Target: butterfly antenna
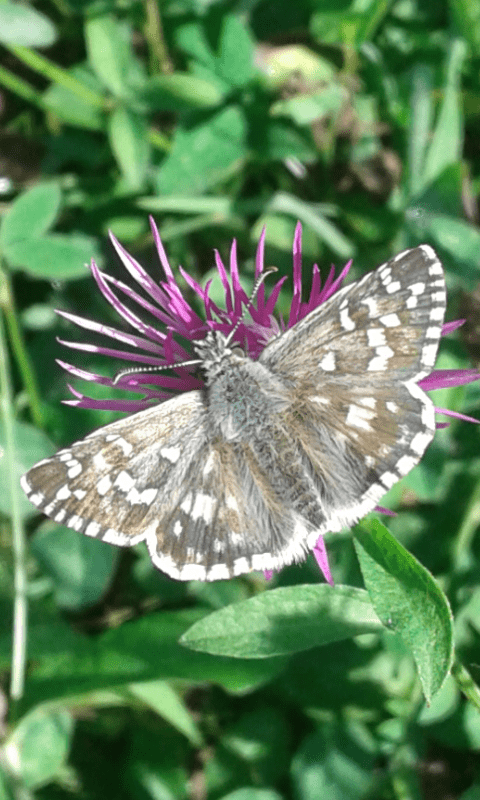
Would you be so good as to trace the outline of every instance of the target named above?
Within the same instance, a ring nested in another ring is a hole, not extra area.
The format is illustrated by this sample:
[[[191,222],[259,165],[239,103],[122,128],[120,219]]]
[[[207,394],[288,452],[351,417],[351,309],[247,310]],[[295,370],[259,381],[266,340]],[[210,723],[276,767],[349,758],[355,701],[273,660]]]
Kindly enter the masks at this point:
[[[117,372],[112,380],[112,385],[117,385],[124,377],[135,374],[156,373],[169,369],[175,369],[202,363],[201,358],[177,363],[158,366],[130,368],[123,369]],[[225,344],[227,345],[232,341],[233,337],[241,324],[248,309],[257,295],[260,287],[268,275],[277,271],[277,267],[271,266],[259,275],[254,284],[251,295],[240,317],[226,339]]]
[[[227,336],[225,344],[228,345],[232,340],[235,334],[243,320],[246,313],[256,296],[261,286],[268,275],[278,271],[276,267],[270,266],[259,275],[254,284],[252,292],[244,309],[242,314],[239,318],[231,331]]]
[[[195,365],[201,363],[201,359],[196,359],[192,360],[158,366],[130,368],[126,368],[121,370],[116,373],[112,380],[112,385],[117,385],[124,377],[135,374],[156,373],[166,370]]]

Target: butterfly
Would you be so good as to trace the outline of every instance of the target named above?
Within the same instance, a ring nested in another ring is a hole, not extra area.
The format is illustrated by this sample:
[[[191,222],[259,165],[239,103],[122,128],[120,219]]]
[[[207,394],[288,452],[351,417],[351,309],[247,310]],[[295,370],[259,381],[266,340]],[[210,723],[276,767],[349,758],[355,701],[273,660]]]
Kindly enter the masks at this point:
[[[33,504],[54,521],[85,534],[122,547],[145,541],[154,566],[176,579],[221,580],[254,570],[275,570],[305,558],[321,534],[349,527],[374,508],[382,496],[417,464],[436,431],[434,405],[417,383],[434,367],[445,312],[446,294],[442,265],[431,247],[424,245],[401,253],[361,279],[346,286],[290,328],[270,340],[256,361],[250,358],[231,337],[215,330],[192,344],[204,378],[204,389],[188,392],[110,424],[33,466],[22,479],[22,487]]]

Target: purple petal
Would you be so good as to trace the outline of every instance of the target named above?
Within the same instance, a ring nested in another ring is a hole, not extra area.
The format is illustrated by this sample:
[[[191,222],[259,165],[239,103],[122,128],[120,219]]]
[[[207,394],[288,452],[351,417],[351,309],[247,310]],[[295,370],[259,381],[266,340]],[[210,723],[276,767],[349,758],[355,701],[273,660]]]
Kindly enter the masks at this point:
[[[317,563],[327,582],[332,586],[334,586],[334,582],[331,573],[328,560],[328,556],[324,541],[323,536],[319,536],[313,549],[313,553],[316,559]]]
[[[255,262],[255,280],[264,272],[264,257],[265,247],[266,227],[263,226],[257,247]],[[257,296],[257,308],[259,311],[265,307],[265,286],[263,282],[258,291]]]
[[[110,337],[125,344],[129,344],[133,347],[138,348],[157,353],[161,356],[161,350],[158,345],[146,339],[126,333],[117,329],[101,324],[62,310],[56,308],[56,313],[81,328]]]
[[[474,382],[480,379],[480,374],[477,370],[471,369],[466,370],[435,370],[417,383],[424,391],[428,391],[462,385]]]
[[[105,273],[101,272],[102,278],[106,281],[114,285],[116,289],[120,290],[132,300],[150,313],[167,326],[177,328],[177,320],[170,309],[165,311],[151,304],[140,295],[122,282]],[[181,327],[178,332],[183,334],[185,325]],[[204,325],[204,321],[197,316],[198,322]],[[169,304],[168,296],[165,296],[165,303]],[[196,316],[193,311],[191,316]]]
[[[464,319],[460,319],[458,320],[449,322],[443,324],[442,329],[442,336],[448,335],[463,325],[467,321]]]
[[[99,354],[120,359],[129,362],[134,362],[154,366],[163,366],[167,363],[162,359],[129,352],[130,351],[123,351],[111,348],[102,347],[86,343],[76,342],[61,339],[57,336],[57,341],[64,346],[77,350]]]
[[[215,249],[214,254],[217,270],[219,274],[224,290],[225,302],[227,311],[230,316],[233,312],[233,308],[231,288],[230,284],[225,267],[217,249],[216,251]]]
[[[396,517],[397,513],[391,510],[381,506],[376,505],[374,510],[378,513],[392,517]]]
[[[237,244],[235,238],[232,242],[230,253],[230,272],[234,298],[234,311],[236,319],[240,318],[242,311],[242,304],[247,305],[249,298],[241,286],[238,268],[237,253]]]
[[[435,407],[435,411],[436,413],[462,420],[473,423],[480,424],[480,420],[474,418],[461,413],[453,411],[448,409]]]
[[[91,266],[92,272],[99,287],[101,292],[107,300],[113,307],[118,314],[133,328],[139,330],[150,339],[159,343],[163,341],[165,334],[161,333],[156,329],[151,326],[146,324],[135,314],[128,309],[116,296],[111,289],[108,283],[104,279],[102,274],[93,260]]]
[[[302,287],[302,252],[301,248],[302,230],[301,222],[297,222],[295,230],[293,248],[293,296],[287,326],[289,328],[293,326],[299,319],[299,313],[301,301]]]
[[[142,288],[163,307],[167,307],[168,303],[166,296],[160,287],[150,276],[144,269],[125,249],[118,241],[114,235],[110,231],[109,236],[113,246],[120,260],[129,273]]]

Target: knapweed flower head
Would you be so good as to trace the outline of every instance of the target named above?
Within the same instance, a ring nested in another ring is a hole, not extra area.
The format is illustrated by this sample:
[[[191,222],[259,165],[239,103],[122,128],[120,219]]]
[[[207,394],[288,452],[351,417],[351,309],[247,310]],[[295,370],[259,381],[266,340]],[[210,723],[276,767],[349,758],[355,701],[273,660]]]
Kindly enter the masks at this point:
[[[335,279],[333,266],[322,286],[318,265],[313,266],[308,300],[302,300],[301,224],[297,224],[293,244],[293,297],[287,321],[275,316],[275,307],[286,277],[278,279],[268,294],[262,282],[252,303],[242,287],[235,240],[231,246],[228,272],[219,254],[215,250],[215,265],[224,290],[224,307],[218,306],[209,295],[211,280],[202,288],[181,266],[178,273],[203,306],[203,314],[199,315],[184,296],[169,262],[155,223],[151,220],[152,233],[164,277],[157,281],[126,251],[112,234],[111,241],[123,265],[140,290],[105,273],[92,260],[91,271],[101,292],[125,323],[122,329],[109,326],[63,311],[57,313],[87,331],[101,335],[112,342],[114,347],[60,340],[66,347],[113,358],[121,375],[120,380],[84,370],[63,361],[58,362],[73,377],[112,388],[112,397],[108,399],[89,398],[70,385],[74,398],[63,402],[80,408],[105,409],[130,413],[140,411],[180,393],[202,388],[204,384],[196,364],[183,364],[196,358],[188,344],[202,340],[212,331],[219,331],[228,337],[235,328],[234,339],[252,360],[256,360],[267,344],[276,336],[295,325],[339,290],[351,266],[350,261]],[[418,383],[424,391],[473,382],[480,377],[476,370],[435,370]],[[328,581],[332,583],[324,541],[320,536],[313,550],[320,568]],[[255,265],[255,279],[264,273],[265,230],[257,246]],[[438,407],[435,412],[475,422],[471,417]],[[130,400],[115,398],[115,391],[120,387],[136,395]],[[442,335],[449,333],[463,323],[459,321],[443,324]]]

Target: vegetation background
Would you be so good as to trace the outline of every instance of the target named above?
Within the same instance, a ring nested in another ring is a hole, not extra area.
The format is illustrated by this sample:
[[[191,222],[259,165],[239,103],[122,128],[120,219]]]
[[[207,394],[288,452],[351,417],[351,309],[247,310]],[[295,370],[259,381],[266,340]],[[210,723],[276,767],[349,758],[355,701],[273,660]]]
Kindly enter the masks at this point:
[[[268,584],[257,574],[211,585],[174,582],[152,569],[145,547],[123,552],[45,521],[22,496],[16,478],[37,460],[113,418],[111,412],[78,410],[60,404],[67,396],[66,377],[54,359],[67,357],[55,337],[72,338],[72,326],[54,314],[55,307],[118,325],[85,266],[92,256],[112,274],[124,277],[106,238],[109,228],[157,280],[161,277],[148,226],[147,213],[154,215],[171,259],[203,283],[213,275],[213,247],[227,260],[232,237],[237,239],[245,289],[252,285],[256,241],[267,225],[267,262],[290,276],[294,225],[302,221],[305,276],[315,260],[324,272],[353,258],[355,278],[401,249],[425,241],[435,247],[444,262],[449,290],[448,319],[467,318],[465,326],[443,341],[438,366],[447,370],[475,366],[480,356],[480,235],[476,200],[480,187],[480,4],[466,0],[296,0],[116,0],[41,0],[0,3],[0,259],[2,425],[0,429],[0,668],[2,676],[0,798],[180,800],[361,800],[477,800],[480,796],[480,705],[475,684],[480,664],[479,512],[480,508],[480,429],[457,419],[438,433],[423,462],[382,501],[398,512],[385,529],[373,521],[327,540],[336,588],[325,586],[314,562],[286,569]],[[435,404],[480,417],[480,388],[476,384],[435,393]],[[114,365],[93,354],[74,361],[88,370],[113,373]],[[287,290],[279,310],[288,309]]]

